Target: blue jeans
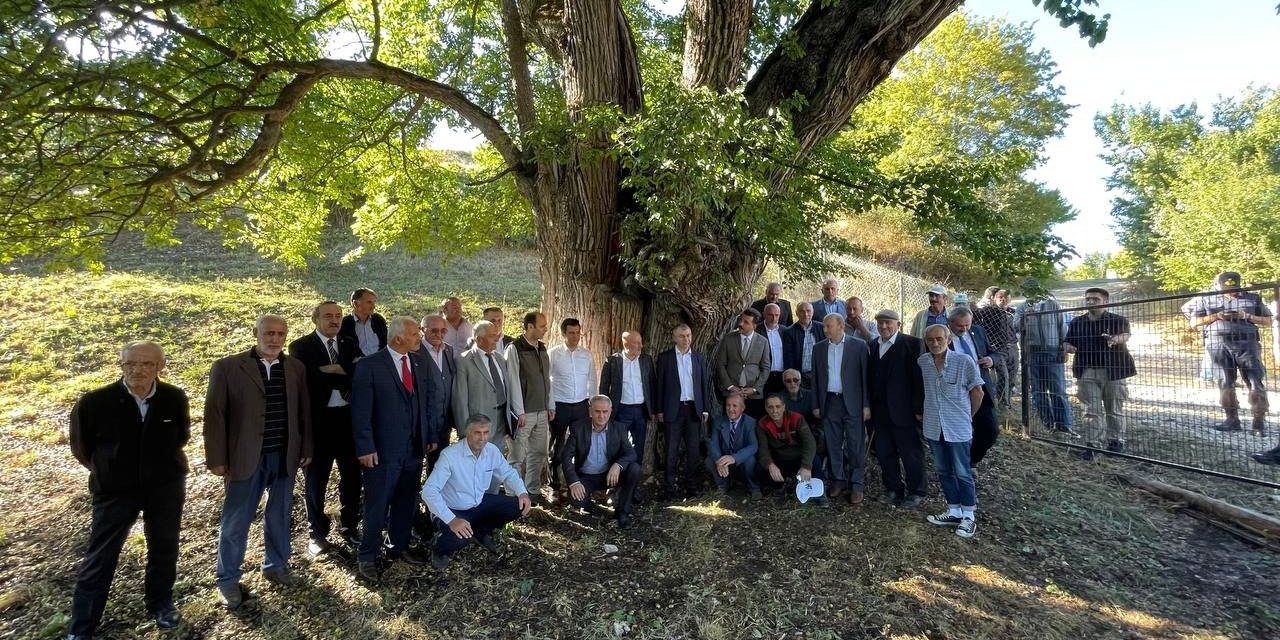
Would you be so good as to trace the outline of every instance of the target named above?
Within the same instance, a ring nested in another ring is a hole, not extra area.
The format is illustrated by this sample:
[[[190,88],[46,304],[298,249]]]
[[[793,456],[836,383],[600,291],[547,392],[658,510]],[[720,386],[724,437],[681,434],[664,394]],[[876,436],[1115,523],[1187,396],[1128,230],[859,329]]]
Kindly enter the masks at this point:
[[[1060,352],[1056,349],[1042,349],[1031,347],[1028,360],[1028,375],[1033,405],[1044,426],[1053,429],[1070,429],[1072,425],[1072,418],[1067,401],[1064,366],[1060,359]]]
[[[238,583],[242,574],[242,564],[246,551],[248,532],[264,490],[268,495],[263,518],[265,545],[265,557],[261,569],[265,571],[286,570],[291,552],[290,524],[293,499],[294,477],[286,472],[282,452],[263,454],[256,470],[248,479],[225,482],[225,494],[221,518],[216,569],[216,582],[219,587],[232,587]]]
[[[970,469],[970,449],[971,441],[955,442],[928,440],[933,454],[935,469],[948,506],[958,506],[971,509],[976,508],[976,485]]]
[[[645,449],[645,441],[647,430],[647,422],[643,405],[631,405],[619,404],[614,419],[627,426],[637,457],[637,462],[643,464],[643,457]]]
[[[479,504],[475,508],[454,511],[455,517],[464,519],[471,525],[473,537],[469,539],[458,538],[446,523],[435,517],[439,532],[435,544],[435,552],[445,555],[450,555],[467,546],[473,541],[489,535],[520,517],[521,513],[516,497],[486,493]]]

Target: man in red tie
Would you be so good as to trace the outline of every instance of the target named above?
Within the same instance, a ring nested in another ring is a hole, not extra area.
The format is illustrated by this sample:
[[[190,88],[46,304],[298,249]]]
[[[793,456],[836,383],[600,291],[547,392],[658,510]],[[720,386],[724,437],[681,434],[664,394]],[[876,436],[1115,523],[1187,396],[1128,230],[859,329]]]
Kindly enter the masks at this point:
[[[357,458],[362,466],[365,497],[362,537],[357,553],[359,575],[370,580],[378,579],[377,563],[385,528],[389,542],[386,552],[387,561],[401,559],[413,564],[426,563],[426,555],[409,548],[412,522],[415,514],[424,456],[436,448],[440,439],[439,406],[444,397],[436,388],[436,382],[417,350],[421,344],[419,323],[411,317],[397,317],[389,324],[387,348],[357,362],[353,378],[351,395],[352,427]]]

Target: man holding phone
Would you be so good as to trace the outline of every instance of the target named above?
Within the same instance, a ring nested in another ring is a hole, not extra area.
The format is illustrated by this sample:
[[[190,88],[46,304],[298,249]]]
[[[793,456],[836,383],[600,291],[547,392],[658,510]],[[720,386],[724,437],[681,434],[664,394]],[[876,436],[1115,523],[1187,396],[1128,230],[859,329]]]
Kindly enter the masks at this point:
[[[1225,271],[1216,275],[1215,284],[1219,293],[1198,298],[1187,309],[1187,315],[1192,327],[1204,330],[1205,348],[1210,358],[1221,371],[1219,379],[1220,402],[1227,419],[1214,428],[1220,431],[1243,431],[1239,416],[1239,405],[1235,390],[1238,371],[1249,391],[1248,399],[1252,414],[1252,435],[1259,436],[1265,435],[1268,400],[1264,382],[1265,370],[1259,340],[1258,326],[1269,326],[1272,321],[1272,313],[1257,294],[1240,290],[1241,278],[1239,272]]]

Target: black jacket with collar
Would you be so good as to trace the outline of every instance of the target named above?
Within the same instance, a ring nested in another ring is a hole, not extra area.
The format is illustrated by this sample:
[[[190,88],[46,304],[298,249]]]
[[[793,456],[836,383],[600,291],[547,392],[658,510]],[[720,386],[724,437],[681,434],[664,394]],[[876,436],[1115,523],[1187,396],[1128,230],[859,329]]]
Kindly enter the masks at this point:
[[[75,404],[70,417],[70,447],[75,458],[90,471],[89,489],[95,494],[131,491],[182,479],[188,473],[188,462],[183,449],[190,437],[189,403],[186,394],[177,387],[157,380],[155,392],[147,401],[148,409],[146,419],[142,419],[137,403],[121,381],[88,392]]]

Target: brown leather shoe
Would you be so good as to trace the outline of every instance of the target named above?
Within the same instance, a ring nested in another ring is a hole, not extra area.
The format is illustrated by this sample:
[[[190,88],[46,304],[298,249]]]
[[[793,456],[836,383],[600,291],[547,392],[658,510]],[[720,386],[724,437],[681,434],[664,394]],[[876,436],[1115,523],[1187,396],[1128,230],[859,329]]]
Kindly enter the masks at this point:
[[[857,505],[863,502],[865,496],[863,491],[852,491],[849,497],[849,501],[851,505]]]

